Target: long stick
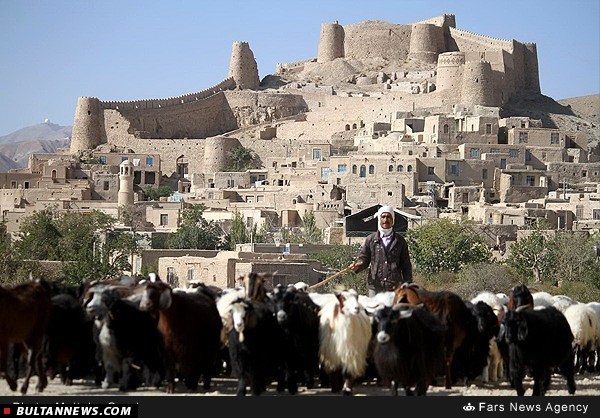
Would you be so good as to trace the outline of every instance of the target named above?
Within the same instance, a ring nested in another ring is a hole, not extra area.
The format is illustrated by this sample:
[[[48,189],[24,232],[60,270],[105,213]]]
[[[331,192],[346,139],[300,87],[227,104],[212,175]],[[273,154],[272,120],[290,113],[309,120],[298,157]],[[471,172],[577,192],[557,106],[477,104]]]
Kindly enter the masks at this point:
[[[314,285],[308,287],[308,289],[312,289],[318,287],[319,287],[325,284],[342,274],[347,272],[347,271],[351,270],[350,267],[346,267],[346,268],[336,273],[322,281]]]

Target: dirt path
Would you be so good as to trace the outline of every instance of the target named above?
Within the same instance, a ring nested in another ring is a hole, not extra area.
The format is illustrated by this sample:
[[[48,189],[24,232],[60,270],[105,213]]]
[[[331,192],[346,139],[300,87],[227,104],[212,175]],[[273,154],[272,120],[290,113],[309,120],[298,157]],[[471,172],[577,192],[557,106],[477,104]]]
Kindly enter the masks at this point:
[[[58,379],[49,382],[48,386],[41,395],[34,391],[37,379],[33,376],[28,395],[39,396],[113,396],[130,395],[135,396],[166,395],[163,389],[159,389],[142,387],[136,391],[124,393],[115,388],[104,389],[95,387],[91,381],[75,381],[71,387],[62,385]],[[469,387],[457,386],[449,390],[441,386],[429,387],[428,396],[482,396],[517,395],[507,382],[492,384],[484,384],[479,381]],[[235,395],[236,380],[232,378],[215,378],[213,382],[213,388],[210,392],[184,393],[184,386],[177,386],[178,395],[189,396],[231,396]],[[600,396],[600,374],[586,374],[576,377],[577,390],[575,395]],[[377,396],[388,395],[389,391],[373,382],[369,384],[360,384],[355,386],[354,391],[356,396]],[[554,375],[547,396],[568,395],[564,379],[558,375]],[[332,393],[325,388],[308,389],[301,387],[298,396],[328,396]],[[12,396],[19,395],[19,392],[11,392],[4,379],[0,383],[0,396]],[[264,395],[269,396],[285,396],[289,394],[278,394],[272,384]],[[532,381],[528,377],[525,381],[526,395],[531,395]]]

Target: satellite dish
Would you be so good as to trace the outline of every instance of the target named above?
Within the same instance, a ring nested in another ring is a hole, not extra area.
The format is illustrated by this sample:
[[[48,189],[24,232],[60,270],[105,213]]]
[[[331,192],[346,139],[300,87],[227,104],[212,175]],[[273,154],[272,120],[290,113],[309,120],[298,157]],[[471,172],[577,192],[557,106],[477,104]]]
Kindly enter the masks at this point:
[[[49,123],[50,121],[49,117],[48,119],[47,117],[44,121],[44,123]]]

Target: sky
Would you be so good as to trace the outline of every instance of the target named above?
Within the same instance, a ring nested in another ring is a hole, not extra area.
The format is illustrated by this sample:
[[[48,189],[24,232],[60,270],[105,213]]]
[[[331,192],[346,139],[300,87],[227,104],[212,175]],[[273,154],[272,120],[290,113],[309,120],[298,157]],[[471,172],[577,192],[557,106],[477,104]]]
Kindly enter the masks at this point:
[[[492,37],[537,43],[541,93],[556,99],[600,93],[600,0],[504,0],[500,1],[464,0],[393,0],[381,1],[347,0],[258,1],[128,0],[0,0],[0,136],[48,120],[59,125],[72,125],[77,99],[81,96],[96,97],[102,100],[130,100],[172,97],[205,89],[227,78],[231,46],[234,41],[248,41],[257,61],[260,79],[274,72],[276,64],[316,57],[321,23],[337,20],[343,25],[369,20],[381,20],[404,24],[448,13],[456,14],[457,28]]]

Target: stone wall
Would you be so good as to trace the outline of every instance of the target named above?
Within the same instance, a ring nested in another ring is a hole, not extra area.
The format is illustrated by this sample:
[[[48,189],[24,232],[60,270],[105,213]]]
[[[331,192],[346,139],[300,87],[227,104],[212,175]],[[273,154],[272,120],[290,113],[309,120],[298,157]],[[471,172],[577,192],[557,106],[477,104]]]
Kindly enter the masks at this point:
[[[247,89],[256,90],[259,86],[259,80],[257,64],[253,54],[247,42],[233,42],[229,71],[229,77],[234,79],[236,86],[240,89]]]
[[[407,58],[409,50],[411,29],[411,25],[405,25],[397,24],[381,21],[366,21],[358,23],[344,26],[345,37],[344,48],[346,58],[364,59],[378,57],[384,57],[390,60],[404,61]]]
[[[342,58],[345,56],[344,41],[345,35],[344,28],[336,22],[332,23],[323,23],[321,27],[320,37],[319,38],[317,62],[322,63],[332,61],[337,58]]]

